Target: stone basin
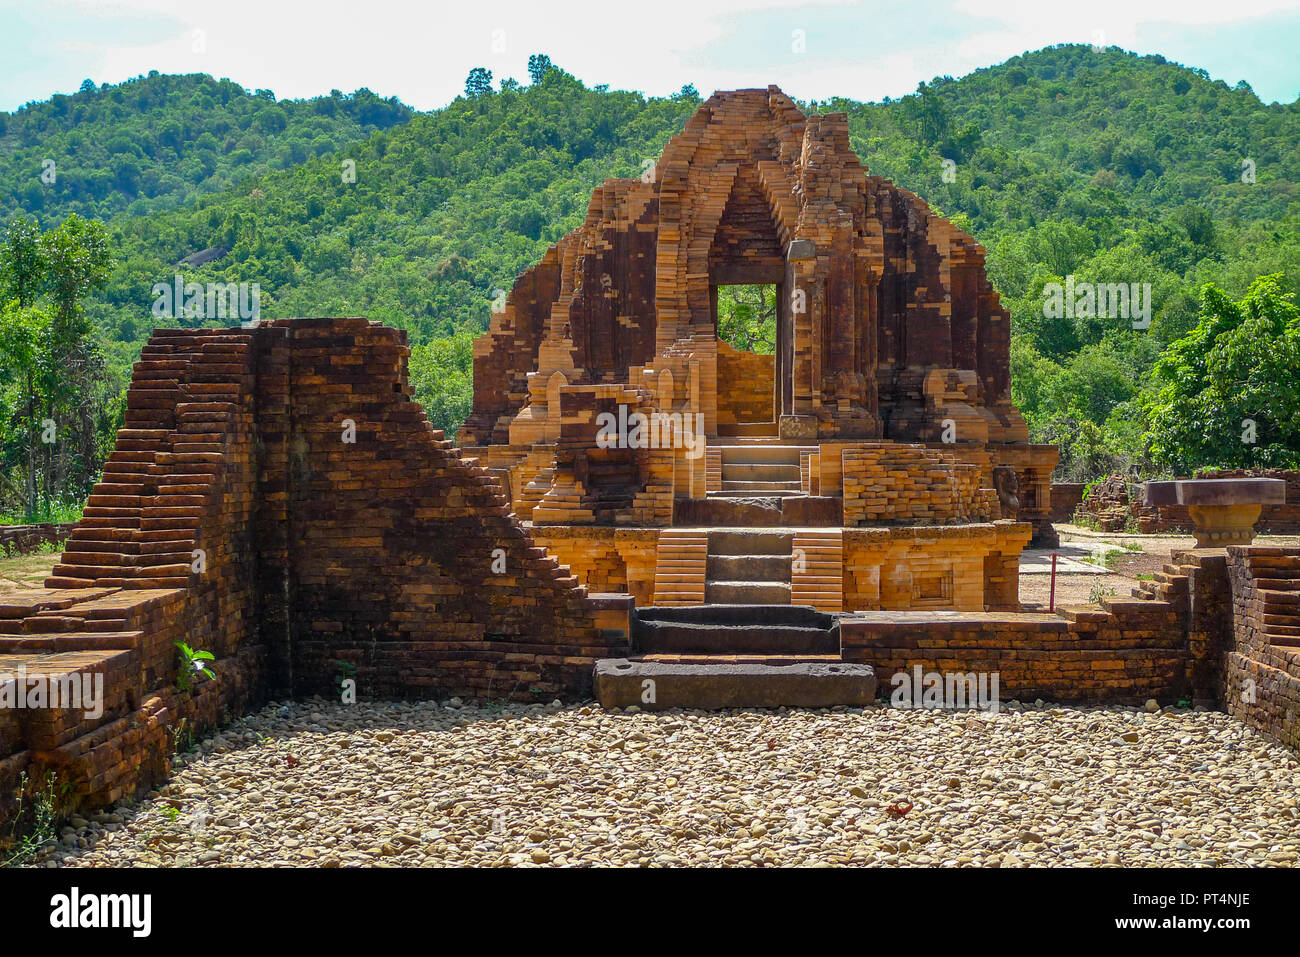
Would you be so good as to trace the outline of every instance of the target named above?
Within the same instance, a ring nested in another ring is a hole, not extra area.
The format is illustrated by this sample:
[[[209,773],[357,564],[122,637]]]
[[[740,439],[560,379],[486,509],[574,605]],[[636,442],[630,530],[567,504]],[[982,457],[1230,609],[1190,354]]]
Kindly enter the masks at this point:
[[[1254,527],[1265,504],[1284,504],[1286,482],[1279,479],[1255,478],[1229,478],[1225,479],[1200,479],[1148,482],[1144,484],[1143,504],[1149,506],[1181,505],[1187,507],[1195,525],[1193,533],[1199,547],[1218,547],[1249,544],[1254,539]]]

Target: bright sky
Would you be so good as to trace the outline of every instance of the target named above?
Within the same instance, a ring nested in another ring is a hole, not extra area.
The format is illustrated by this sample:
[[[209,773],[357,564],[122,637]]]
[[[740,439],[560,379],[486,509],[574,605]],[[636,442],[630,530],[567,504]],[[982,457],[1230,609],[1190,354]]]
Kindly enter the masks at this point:
[[[900,0],[889,2],[754,0],[635,0],[620,5],[543,0],[448,3],[444,0],[224,0],[180,3],[169,0],[0,0],[0,110],[76,90],[83,79],[114,83],[154,70],[166,73],[204,72],[287,98],[364,87],[425,110],[443,106],[462,91],[469,68],[479,65],[527,83],[527,56],[540,51],[588,84],[666,95],[691,82],[706,96],[713,90],[778,84],[793,97],[814,100],[839,95],[866,101],[902,95],[936,75],[958,76],[1027,51],[1062,42],[1089,42],[1160,54],[1234,84],[1244,78],[1265,101],[1294,102],[1300,91],[1300,0],[1091,0],[1083,4],[1043,0]]]

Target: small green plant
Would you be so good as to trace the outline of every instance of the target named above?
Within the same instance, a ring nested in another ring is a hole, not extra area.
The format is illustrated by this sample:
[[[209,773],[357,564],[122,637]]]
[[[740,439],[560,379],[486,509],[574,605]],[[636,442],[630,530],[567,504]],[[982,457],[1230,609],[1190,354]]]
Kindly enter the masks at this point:
[[[192,727],[188,718],[181,718],[177,724],[167,730],[171,736],[173,753],[179,754],[194,751],[195,741]]]
[[[1115,587],[1107,587],[1098,582],[1092,588],[1089,594],[1089,604],[1100,604],[1105,597],[1111,597],[1117,595]]]
[[[167,805],[162,810],[163,816],[170,822],[175,822],[178,818],[180,814],[180,809],[172,805]]]
[[[27,801],[29,779],[23,771],[20,776],[17,794],[17,804],[7,841],[9,854],[0,860],[0,866],[9,867],[21,866],[34,860],[40,849],[54,840],[57,815],[55,808],[56,776],[53,772],[47,772],[45,788],[33,794],[30,806]],[[28,823],[21,835],[17,832],[26,818]]]
[[[1085,513],[1080,510],[1077,510],[1072,518],[1071,523],[1077,526],[1096,532],[1101,532],[1100,524],[1096,518]]]
[[[1139,553],[1144,552],[1144,548],[1140,542],[1132,541],[1122,541],[1120,546],[1128,552]]]
[[[355,679],[357,669],[352,663],[340,660],[335,662],[336,670],[334,677],[334,685],[336,698],[342,699],[345,689],[345,682]]]
[[[185,692],[191,691],[194,674],[202,674],[211,679],[215,679],[215,675],[204,662],[214,661],[215,657],[211,652],[192,648],[183,642],[177,641],[175,644],[179,652],[180,659],[176,683],[178,690]]]

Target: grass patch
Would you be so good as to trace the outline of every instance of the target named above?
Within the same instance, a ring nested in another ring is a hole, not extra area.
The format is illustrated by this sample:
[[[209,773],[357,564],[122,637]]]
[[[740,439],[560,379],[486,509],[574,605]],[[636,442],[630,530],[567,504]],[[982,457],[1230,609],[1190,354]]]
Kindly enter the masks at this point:
[[[41,587],[46,577],[50,575],[61,554],[61,548],[50,551],[9,557],[0,557],[0,587],[15,584],[22,587]]]
[[[65,498],[39,503],[34,511],[14,510],[0,512],[0,525],[22,525],[48,523],[80,522],[85,505],[85,501]]]

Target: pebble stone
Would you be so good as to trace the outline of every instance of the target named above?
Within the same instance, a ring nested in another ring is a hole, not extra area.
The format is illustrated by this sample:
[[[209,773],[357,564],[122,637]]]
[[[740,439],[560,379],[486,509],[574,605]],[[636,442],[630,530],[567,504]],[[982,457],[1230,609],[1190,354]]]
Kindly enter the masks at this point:
[[[1089,866],[1296,866],[1300,853],[1300,761],[1223,713],[1165,708],[1075,708],[1036,703],[994,714],[971,711],[904,711],[891,708],[705,712],[607,712],[594,705],[481,705],[454,699],[444,702],[335,705],[318,700],[271,705],[228,726],[176,760],[173,777],[159,790],[98,813],[70,818],[33,866],[664,866],[687,865],[790,866],[891,865],[946,867]]]

